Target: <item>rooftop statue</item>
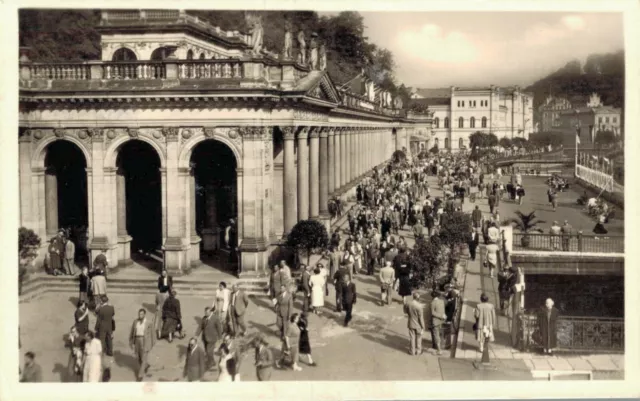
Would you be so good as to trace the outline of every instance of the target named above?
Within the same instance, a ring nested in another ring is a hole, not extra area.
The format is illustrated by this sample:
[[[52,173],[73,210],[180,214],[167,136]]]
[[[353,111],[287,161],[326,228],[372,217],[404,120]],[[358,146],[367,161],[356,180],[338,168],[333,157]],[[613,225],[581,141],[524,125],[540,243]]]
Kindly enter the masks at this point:
[[[293,41],[291,29],[291,24],[288,20],[285,23],[285,34],[284,38],[283,57],[285,59],[292,59],[292,41]]]
[[[319,69],[323,71],[327,69],[327,60],[326,47],[324,43],[320,45],[319,58]]]
[[[247,14],[247,22],[251,29],[251,43],[252,53],[256,55],[260,54],[262,52],[263,42],[263,35],[262,16],[255,14]]]
[[[318,54],[317,33],[312,33],[310,42],[309,47],[310,48],[309,53],[309,67],[313,70],[317,70],[318,64]]]
[[[297,36],[299,52],[298,57],[298,63],[302,65],[306,65],[306,44],[304,32],[303,30],[299,31]]]

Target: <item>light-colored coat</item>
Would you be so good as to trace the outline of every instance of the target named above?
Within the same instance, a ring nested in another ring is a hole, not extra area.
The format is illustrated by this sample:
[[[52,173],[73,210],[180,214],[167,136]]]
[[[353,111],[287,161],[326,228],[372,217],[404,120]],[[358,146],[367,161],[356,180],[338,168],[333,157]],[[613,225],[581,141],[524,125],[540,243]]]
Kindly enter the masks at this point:
[[[97,337],[86,343],[84,353],[85,357],[83,369],[83,382],[100,382],[102,377],[102,343]]]
[[[156,340],[156,336],[153,323],[150,319],[145,318],[144,337],[144,351],[149,353],[155,344]],[[135,342],[136,334],[136,324],[139,319],[135,319],[132,324],[129,341],[130,346],[134,346]]]
[[[414,299],[407,305],[408,315],[408,328],[416,330],[424,330],[425,328],[424,309],[423,305]]]
[[[494,341],[494,329],[497,325],[497,321],[494,304],[483,302],[478,305],[475,310],[474,313],[477,323],[476,339],[482,343],[488,337],[490,341]]]

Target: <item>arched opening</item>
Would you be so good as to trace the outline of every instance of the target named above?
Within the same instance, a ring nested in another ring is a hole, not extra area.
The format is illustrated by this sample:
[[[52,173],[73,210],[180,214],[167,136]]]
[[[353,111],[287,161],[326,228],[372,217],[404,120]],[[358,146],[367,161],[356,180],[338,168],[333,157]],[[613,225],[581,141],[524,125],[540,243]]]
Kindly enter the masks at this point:
[[[449,149],[450,148],[449,139],[450,138],[445,138],[444,143],[444,147],[445,149]]]
[[[481,127],[483,128],[487,128],[487,119],[486,117],[482,117],[481,123]]]
[[[160,270],[162,266],[162,213],[160,159],[155,149],[147,143],[137,140],[131,140],[124,143],[119,149],[116,161],[118,169],[116,177],[118,227],[118,234],[119,238],[131,236],[130,251],[131,258],[138,263],[154,270]]]
[[[211,139],[199,143],[193,150],[190,160],[194,182],[192,187],[194,192],[191,205],[195,207],[195,213],[191,214],[192,225],[191,230],[201,237],[201,259],[204,263],[217,268],[235,272],[237,262],[231,252],[238,245],[237,224],[237,163],[233,151],[224,143]],[[229,248],[224,238],[229,227]]]
[[[186,57],[187,60],[193,60],[194,58],[194,54],[193,50],[188,50]]]
[[[459,138],[459,146],[458,144],[459,149],[464,149],[464,140],[463,138]]]
[[[86,159],[79,147],[73,143],[65,140],[58,140],[47,146],[45,160],[45,201],[46,233],[48,238],[54,236],[59,229],[64,229],[68,234],[70,239],[76,246],[75,258],[77,264],[81,266],[88,263],[88,249],[87,245],[88,231],[88,211]]]
[[[464,121],[463,117],[460,117],[458,120],[458,124],[459,128],[463,128],[464,126]]]
[[[200,60],[205,60],[205,53],[201,53],[199,57]]]
[[[434,122],[435,128],[439,128],[439,119],[437,116],[434,120]]]
[[[112,59],[112,61],[136,61],[137,59],[135,53],[131,50],[127,48],[120,48],[114,52]]]
[[[449,128],[449,118],[447,117],[445,117],[444,122],[444,128]]]
[[[472,117],[470,119],[470,128],[475,128],[475,119],[476,118]]]
[[[153,61],[161,61],[166,59],[171,55],[172,51],[169,47],[159,47],[152,52],[150,59]]]

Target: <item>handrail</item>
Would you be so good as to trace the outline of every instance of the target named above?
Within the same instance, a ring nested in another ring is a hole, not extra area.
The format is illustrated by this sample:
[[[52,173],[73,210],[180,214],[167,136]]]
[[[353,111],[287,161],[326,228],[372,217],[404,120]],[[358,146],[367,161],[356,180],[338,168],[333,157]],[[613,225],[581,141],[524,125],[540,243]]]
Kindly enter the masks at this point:
[[[616,253],[624,253],[624,235],[612,235],[608,234],[602,235],[586,235],[579,232],[576,234],[562,234],[558,235],[546,233],[529,233],[513,232],[513,251],[545,251],[568,252]]]

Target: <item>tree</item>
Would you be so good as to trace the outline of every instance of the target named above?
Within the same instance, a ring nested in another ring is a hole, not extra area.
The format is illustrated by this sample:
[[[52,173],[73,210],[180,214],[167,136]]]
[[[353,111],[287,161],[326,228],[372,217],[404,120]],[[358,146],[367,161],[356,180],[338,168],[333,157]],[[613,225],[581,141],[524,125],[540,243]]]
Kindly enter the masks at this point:
[[[307,266],[310,262],[310,258],[312,254],[318,253],[327,248],[329,241],[328,233],[325,226],[320,222],[316,220],[300,220],[293,228],[287,237],[286,245],[296,250],[297,253],[301,252],[305,252],[307,257]]]
[[[596,132],[595,140],[595,144],[599,146],[607,146],[615,144],[616,140],[616,136],[612,131],[608,130],[600,130]]]
[[[391,158],[394,164],[399,164],[403,162],[406,161],[406,153],[401,150],[397,150],[395,151],[394,151]]]
[[[495,134],[491,133],[488,133],[486,139],[486,147],[493,147],[497,146],[499,142],[497,137]]]
[[[430,153],[435,154],[437,155],[439,152],[439,148],[437,144],[433,146],[429,151]]]
[[[541,132],[530,135],[529,139],[529,143],[534,147],[547,147],[550,145],[556,147],[563,143],[563,136],[553,132]]]
[[[509,218],[505,220],[505,224],[509,224],[519,231],[524,234],[521,240],[521,245],[524,247],[528,247],[530,242],[530,238],[527,234],[534,231],[542,233],[544,231],[537,227],[539,226],[537,225],[547,223],[541,220],[536,220],[535,210],[530,213],[526,214],[519,211],[515,211],[516,217],[514,218]]]
[[[443,220],[440,227],[439,237],[442,244],[449,249],[449,262],[452,262],[453,259],[458,256],[457,248],[464,244],[466,244],[470,238],[471,233],[470,230],[472,226],[471,216],[470,215],[460,211],[455,211],[455,212],[447,214]]]
[[[23,283],[27,276],[28,271],[28,267],[38,255],[38,250],[41,245],[41,239],[33,230],[23,227],[19,227],[19,273],[18,278],[19,290],[19,294],[21,294]]]
[[[517,147],[520,148],[526,147],[527,141],[528,143],[527,139],[520,137],[514,137],[512,141],[512,145]]]
[[[411,279],[413,288],[433,288],[436,282],[438,270],[445,262],[442,251],[442,244],[438,236],[434,236],[427,239],[421,237],[416,240],[413,250],[410,255],[410,260],[409,269],[412,274]]]
[[[502,137],[501,139],[500,137],[499,144],[500,146],[506,149],[510,149],[511,148],[513,144],[512,140],[506,137]]]
[[[475,132],[469,136],[469,145],[472,150],[476,148],[480,148],[479,149],[483,148],[487,146],[487,134],[484,133],[480,131],[476,131],[478,132]]]

